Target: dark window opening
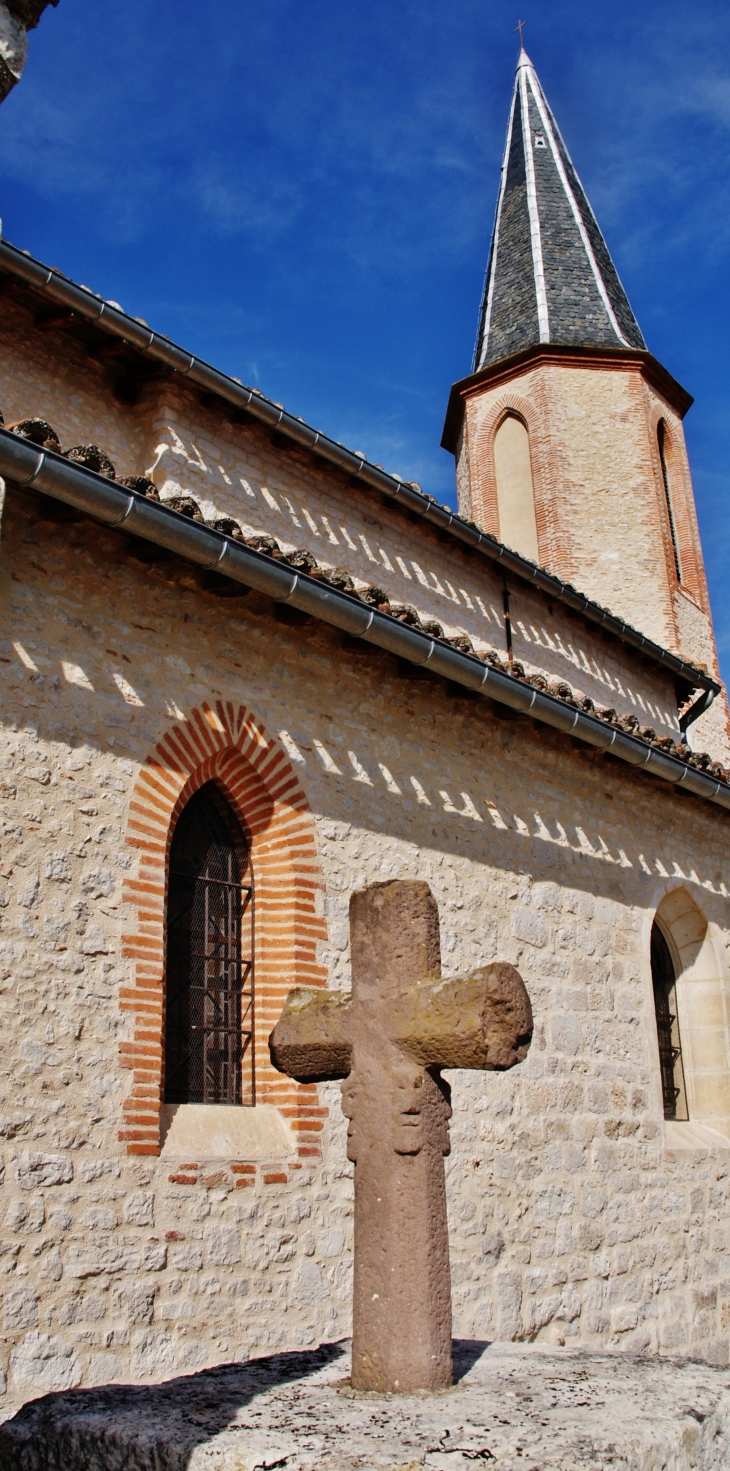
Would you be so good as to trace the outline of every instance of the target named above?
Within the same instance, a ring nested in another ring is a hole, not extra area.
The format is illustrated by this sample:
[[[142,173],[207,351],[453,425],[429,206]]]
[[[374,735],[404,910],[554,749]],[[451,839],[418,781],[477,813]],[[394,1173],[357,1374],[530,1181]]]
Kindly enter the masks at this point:
[[[665,1120],[688,1120],[688,1113],[677,1008],[676,979],[675,969],[669,947],[659,925],[655,922],[652,929],[651,942],[651,963]]]
[[[165,1103],[254,1104],[253,1039],[253,881],[247,841],[233,811],[214,783],[208,783],[195,793],[181,813],[173,835],[170,856],[167,925],[165,1049]]]
[[[682,578],[678,541],[672,505],[670,482],[666,454],[666,428],[664,420],[660,420],[657,430],[658,444],[666,502],[672,542],[677,579],[681,582]]]

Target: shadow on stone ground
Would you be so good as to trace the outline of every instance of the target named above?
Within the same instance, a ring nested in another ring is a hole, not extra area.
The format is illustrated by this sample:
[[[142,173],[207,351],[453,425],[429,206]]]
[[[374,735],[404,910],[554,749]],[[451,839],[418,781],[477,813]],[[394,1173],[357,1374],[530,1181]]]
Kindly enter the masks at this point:
[[[225,1365],[152,1385],[116,1385],[54,1393],[30,1402],[0,1427],[0,1471],[186,1471],[194,1451],[221,1432],[262,1392],[309,1379],[343,1359],[343,1372],[349,1371],[348,1341],[319,1346],[318,1350],[278,1354],[241,1364]],[[454,1380],[457,1384],[471,1369],[488,1346],[483,1340],[454,1340]]]
[[[233,1418],[261,1392],[313,1376],[347,1354],[349,1342],[321,1345],[317,1350],[278,1354],[255,1360],[216,1367],[153,1385],[115,1385],[50,1394],[24,1405],[14,1417],[0,1426],[0,1471],[105,1471],[186,1471],[192,1452],[224,1429]]]
[[[489,1346],[489,1342],[485,1340],[457,1339],[452,1342],[453,1370],[454,1384],[458,1384],[463,1377],[472,1369]]]
[[[488,1461],[506,1471],[730,1471],[730,1369],[692,1361],[535,1344],[490,1344],[472,1339],[454,1342],[454,1389],[444,1394],[360,1395],[349,1389],[349,1342],[329,1343],[314,1351],[281,1354],[186,1375],[157,1385],[103,1387],[48,1395],[26,1405],[0,1428],[0,1471],[364,1471],[391,1471],[419,1467],[423,1471],[464,1471]]]

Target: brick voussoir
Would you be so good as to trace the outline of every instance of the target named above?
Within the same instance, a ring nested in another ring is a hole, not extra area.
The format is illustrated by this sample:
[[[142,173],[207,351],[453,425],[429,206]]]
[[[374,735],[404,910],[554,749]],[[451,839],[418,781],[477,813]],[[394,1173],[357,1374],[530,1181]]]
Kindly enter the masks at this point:
[[[120,1060],[133,1070],[134,1094],[146,1088],[159,1131],[159,1091],[162,1060],[162,984],[165,864],[172,826],[181,808],[184,793],[217,776],[223,782],[252,837],[252,859],[260,924],[257,930],[257,956],[263,946],[274,962],[257,965],[257,1015],[260,1028],[276,1020],[290,986],[279,982],[282,964],[295,978],[305,971],[318,984],[324,977],[324,969],[316,964],[316,940],[325,936],[327,927],[313,913],[313,895],[322,888],[311,814],[304,793],[284,751],[242,707],[217,705],[214,712],[208,704],[192,709],[184,723],[176,721],[140,769],[130,805],[126,840],[140,853],[140,872],[126,882],[125,899],[136,912],[136,923],[124,937],[125,955],[138,963],[138,987],[125,987],[119,1003],[139,1017],[134,1040],[120,1044]],[[260,1092],[283,1101],[297,1098],[296,1087],[272,1074],[265,1038],[258,1037],[255,1049],[260,1069]],[[148,1144],[130,1136],[126,1143],[130,1152]]]

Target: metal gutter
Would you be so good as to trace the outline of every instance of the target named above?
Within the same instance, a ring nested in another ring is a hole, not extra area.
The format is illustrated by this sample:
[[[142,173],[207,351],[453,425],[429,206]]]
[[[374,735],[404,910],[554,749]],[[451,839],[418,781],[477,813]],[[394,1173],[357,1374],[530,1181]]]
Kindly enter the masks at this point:
[[[680,731],[685,734],[691,725],[708,709],[715,699],[717,691],[711,688],[705,688],[697,699],[683,714],[679,720]]]
[[[287,435],[296,445],[320,456],[358,482],[368,486],[407,511],[420,516],[433,527],[483,555],[507,572],[566,606],[693,687],[721,692],[721,683],[650,640],[633,627],[578,592],[575,588],[504,546],[457,515],[311,427],[266,398],[200,360],[131,317],[4,241],[0,241],[0,271],[10,271],[63,307],[91,321],[149,357],[238,408],[247,412],[270,430]]]
[[[72,506],[109,527],[152,542],[208,570],[213,569],[242,584],[424,669],[529,716],[730,811],[730,787],[557,699],[371,607],[213,529],[189,519],[167,507],[0,428],[0,474],[25,489],[34,489]]]

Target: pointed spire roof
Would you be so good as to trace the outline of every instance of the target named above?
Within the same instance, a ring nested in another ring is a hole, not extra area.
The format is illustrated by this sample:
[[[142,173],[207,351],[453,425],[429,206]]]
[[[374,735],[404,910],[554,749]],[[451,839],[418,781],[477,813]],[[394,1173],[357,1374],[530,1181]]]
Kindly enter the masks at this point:
[[[522,48],[518,62],[474,362],[474,371],[540,343],[581,346],[645,349],[645,343],[596,220],[529,57]]]

